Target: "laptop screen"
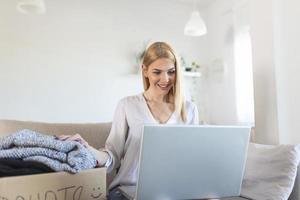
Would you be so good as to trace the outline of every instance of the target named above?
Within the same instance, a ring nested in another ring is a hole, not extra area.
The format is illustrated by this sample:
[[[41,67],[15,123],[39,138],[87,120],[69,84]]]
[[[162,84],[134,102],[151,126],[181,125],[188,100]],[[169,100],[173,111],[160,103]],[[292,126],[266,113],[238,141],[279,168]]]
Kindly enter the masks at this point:
[[[144,126],[140,156],[138,183],[137,182],[136,198],[144,200],[151,199],[188,199],[211,198],[216,198],[232,196],[238,196],[240,193],[242,179],[244,171],[247,150],[250,132],[250,127],[216,126],[199,126],[195,125],[185,126],[175,126],[158,125],[154,126]]]

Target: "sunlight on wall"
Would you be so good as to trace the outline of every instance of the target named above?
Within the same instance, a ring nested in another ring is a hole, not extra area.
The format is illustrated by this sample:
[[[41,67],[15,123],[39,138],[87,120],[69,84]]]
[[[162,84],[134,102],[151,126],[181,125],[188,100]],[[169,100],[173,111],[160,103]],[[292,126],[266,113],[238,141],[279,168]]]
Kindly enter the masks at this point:
[[[253,85],[253,81],[252,58],[252,52],[251,39],[249,31],[249,26],[245,26],[237,31],[235,39],[235,46],[234,50],[235,58],[235,77],[236,95],[236,99],[237,113],[238,121],[242,124],[254,125],[254,106]]]

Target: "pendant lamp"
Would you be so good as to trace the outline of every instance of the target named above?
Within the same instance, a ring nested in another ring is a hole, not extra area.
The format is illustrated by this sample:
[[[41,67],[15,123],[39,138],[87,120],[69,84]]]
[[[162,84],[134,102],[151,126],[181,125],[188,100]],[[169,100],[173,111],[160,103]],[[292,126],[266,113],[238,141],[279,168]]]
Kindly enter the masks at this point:
[[[194,10],[191,14],[189,19],[185,26],[184,31],[184,35],[189,36],[201,36],[206,34],[207,32],[206,24],[205,23],[201,16],[199,11],[196,10],[196,7],[194,2]]]
[[[46,7],[44,1],[45,0],[19,0],[17,3],[17,8],[16,6],[17,11],[18,11],[23,14],[44,14],[46,11]]]

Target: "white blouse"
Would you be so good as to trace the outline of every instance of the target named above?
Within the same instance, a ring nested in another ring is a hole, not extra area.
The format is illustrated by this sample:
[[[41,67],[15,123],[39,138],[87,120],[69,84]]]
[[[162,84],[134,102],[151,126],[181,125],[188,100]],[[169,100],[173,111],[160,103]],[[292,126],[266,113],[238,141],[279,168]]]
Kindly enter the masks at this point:
[[[118,185],[135,185],[137,180],[138,170],[139,153],[142,133],[144,124],[160,124],[153,116],[142,93],[141,94],[126,97],[120,100],[117,106],[114,116],[111,130],[106,142],[104,151],[108,152],[110,156],[109,160],[106,164],[109,173],[116,168],[120,169],[109,187],[110,189]],[[185,102],[187,117],[187,121],[184,123],[178,114],[174,112],[165,124],[198,124],[198,111],[196,105],[189,101]]]

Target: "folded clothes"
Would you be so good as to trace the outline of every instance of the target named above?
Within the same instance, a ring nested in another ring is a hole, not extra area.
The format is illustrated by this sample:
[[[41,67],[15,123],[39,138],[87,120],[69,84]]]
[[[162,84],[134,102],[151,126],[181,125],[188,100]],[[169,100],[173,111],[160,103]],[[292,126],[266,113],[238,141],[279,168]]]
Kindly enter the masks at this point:
[[[39,162],[31,161],[25,161],[18,159],[14,159],[8,158],[6,159],[0,159],[0,177],[17,176],[22,175],[26,175],[37,174],[55,172],[51,168],[44,164]]]
[[[33,161],[40,162],[48,166],[52,169],[56,171],[66,171],[70,172],[75,173],[81,170],[86,169],[94,168],[96,166],[97,162],[93,154],[86,148],[78,142],[74,141],[62,141],[53,136],[41,134],[31,130],[25,129],[5,137],[0,138],[0,158],[10,158],[21,159],[25,161]]]

